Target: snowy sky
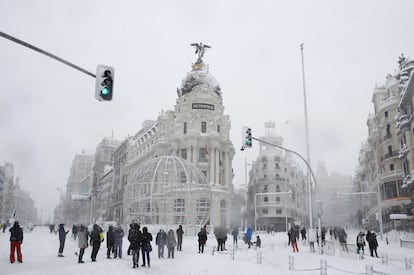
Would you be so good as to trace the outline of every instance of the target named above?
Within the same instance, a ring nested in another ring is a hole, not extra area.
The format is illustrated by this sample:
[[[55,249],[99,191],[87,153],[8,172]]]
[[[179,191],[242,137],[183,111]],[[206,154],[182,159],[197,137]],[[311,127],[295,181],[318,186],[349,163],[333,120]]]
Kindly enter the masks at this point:
[[[0,38],[0,73],[1,77],[0,102],[0,163],[7,161],[14,163],[16,175],[20,177],[22,187],[31,193],[38,208],[43,210],[45,220],[49,217],[58,200],[58,188],[66,185],[72,159],[83,149],[92,154],[101,139],[114,131],[115,138],[121,140],[129,134],[136,134],[145,119],[156,119],[161,110],[172,110],[177,96],[176,90],[197,57],[189,43],[200,42],[213,46],[207,51],[204,59],[221,86],[226,114],[230,115],[232,123],[231,139],[236,149],[234,161],[235,185],[244,184],[244,160],[251,162],[257,155],[257,147],[244,153],[239,151],[242,126],[251,125],[254,137],[264,135],[264,121],[276,121],[277,133],[284,137],[284,145],[305,155],[304,120],[300,44],[305,43],[305,61],[312,167],[324,160],[329,171],[338,171],[351,176],[354,172],[361,143],[367,136],[366,117],[372,109],[372,88],[385,82],[385,76],[396,68],[399,54],[413,56],[414,40],[411,34],[413,1],[190,1],[117,1],[58,1],[48,0],[2,2],[0,12],[0,30],[46,50],[94,73],[97,64],[112,65],[116,71],[114,99],[109,103],[97,102],[94,97],[95,80],[89,76],[5,39]]]

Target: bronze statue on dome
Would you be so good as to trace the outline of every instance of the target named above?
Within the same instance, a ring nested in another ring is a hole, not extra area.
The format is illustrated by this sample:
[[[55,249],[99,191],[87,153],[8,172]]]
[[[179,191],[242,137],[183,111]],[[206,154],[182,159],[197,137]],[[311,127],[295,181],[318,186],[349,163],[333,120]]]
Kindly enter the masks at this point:
[[[199,43],[191,43],[190,45],[197,48],[196,49],[195,54],[199,54],[198,55],[197,63],[202,62],[202,59],[204,55],[206,49],[211,48],[211,46],[204,44],[201,42]]]

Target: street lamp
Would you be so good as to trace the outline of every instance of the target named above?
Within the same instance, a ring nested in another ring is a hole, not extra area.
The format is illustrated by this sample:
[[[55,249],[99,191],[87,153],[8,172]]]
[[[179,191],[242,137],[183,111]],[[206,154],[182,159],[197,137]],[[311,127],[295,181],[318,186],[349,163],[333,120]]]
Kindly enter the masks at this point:
[[[378,216],[379,223],[381,240],[383,240],[383,231],[382,216],[380,203],[381,205],[380,199],[379,192],[375,191],[366,191],[364,192],[337,192],[337,198],[340,199],[340,195],[356,195],[371,194],[375,194],[377,199],[377,205],[379,212],[379,218]]]
[[[292,193],[291,189],[290,191],[274,192],[255,193],[255,201],[254,199],[255,207],[255,212],[255,231],[257,231],[257,220],[258,216],[257,209],[257,196],[260,195],[274,195],[287,194],[291,195]],[[285,207],[286,205],[286,232],[287,230],[287,202],[285,201],[286,202]],[[273,204],[275,205],[267,205],[270,206],[278,206],[278,204]]]

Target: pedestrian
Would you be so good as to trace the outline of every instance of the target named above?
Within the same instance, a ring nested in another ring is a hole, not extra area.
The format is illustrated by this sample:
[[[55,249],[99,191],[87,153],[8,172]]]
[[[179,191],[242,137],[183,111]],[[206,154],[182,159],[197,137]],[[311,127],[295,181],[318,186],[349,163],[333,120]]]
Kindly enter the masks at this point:
[[[335,236],[339,238],[339,242],[342,247],[343,251],[344,251],[348,252],[347,245],[347,235],[344,229],[342,228],[343,229],[334,230],[334,232]]]
[[[303,244],[305,241],[306,243],[306,232],[307,234],[305,227],[303,227],[303,229],[301,231],[301,236]]]
[[[10,238],[10,262],[13,263],[15,262],[15,250],[17,254],[17,259],[19,263],[22,263],[22,258],[21,247],[23,240],[23,231],[21,227],[19,225],[18,221],[15,221],[13,227],[10,228],[9,231],[11,233]]]
[[[80,227],[78,234],[78,246],[80,250],[79,252],[78,263],[84,263],[84,261],[82,260],[84,253],[85,250],[88,246],[88,238],[89,234],[87,228],[81,224]]]
[[[365,233],[363,232],[361,230],[357,236],[356,240],[357,250],[357,254],[360,255],[361,253],[361,249],[362,251],[362,255],[364,255],[364,253],[365,239],[364,241]]]
[[[249,227],[248,226],[246,233],[245,243],[249,244],[248,245],[248,248],[252,247],[251,246],[251,245],[252,229]]]
[[[366,240],[367,240],[370,251],[371,258],[372,257],[374,257],[374,253],[375,251],[375,256],[378,258],[377,250],[378,244],[376,237],[376,236],[375,232],[372,232],[368,231],[366,236]]]
[[[256,247],[259,247],[260,249],[261,245],[261,240],[259,236],[257,236],[256,243]]]
[[[289,242],[292,246],[293,250],[293,252],[299,252],[297,244],[297,240],[295,231],[291,228],[288,233],[289,241]]]
[[[176,230],[177,238],[177,251],[182,251],[182,244],[183,236],[184,232],[182,228],[182,225],[179,225],[178,229]]]
[[[130,245],[128,247],[127,251],[127,255],[131,255],[131,242]],[[132,224],[131,222],[130,227],[128,231],[128,237],[130,235],[130,231],[131,231],[133,227],[133,222]]]
[[[143,227],[142,235],[141,246],[142,258],[143,262],[142,266],[146,266],[150,267],[150,252],[152,251],[152,247],[150,242],[153,240],[152,234],[148,232],[148,228],[147,227]]]
[[[156,236],[156,244],[158,248],[158,257],[160,258],[164,258],[164,248],[166,244],[167,239],[167,235],[165,231],[162,229],[160,229]]]
[[[101,243],[103,240],[101,236],[102,230],[96,223],[95,225],[94,223],[92,232],[90,234],[90,244],[92,247],[92,251],[91,256],[92,262],[96,262],[96,259],[98,252],[100,248]]]
[[[113,233],[114,235],[114,258],[118,258],[116,257],[122,258],[122,244],[123,242],[124,232],[123,228],[119,225],[114,229]]]
[[[72,236],[74,240],[76,240],[78,231],[78,226],[74,224],[72,227]]]
[[[204,228],[201,228],[200,232],[198,234],[199,251],[199,253],[204,253],[204,247],[206,243],[207,239],[207,234]]]
[[[111,253],[114,252],[114,235],[113,226],[109,226],[106,236],[107,246],[107,258],[110,259],[111,259]]]
[[[232,233],[233,239],[233,246],[235,243],[237,249],[238,241],[238,229],[239,228],[235,227],[232,232],[231,235]]]
[[[131,268],[138,268],[139,266],[139,251],[141,246],[142,238],[142,234],[140,230],[140,225],[137,223],[133,223],[131,228],[129,232],[128,239],[130,242],[131,253],[132,255],[133,267]]]
[[[171,228],[168,232],[166,240],[166,243],[168,251],[168,258],[174,258],[174,251],[175,247],[177,244],[176,238],[175,237],[174,232]]]
[[[59,235],[59,240],[60,244],[58,252],[58,257],[64,257],[63,252],[65,244],[66,235],[68,234],[69,230],[65,231],[63,222],[60,225],[59,223],[59,227],[58,231]]]

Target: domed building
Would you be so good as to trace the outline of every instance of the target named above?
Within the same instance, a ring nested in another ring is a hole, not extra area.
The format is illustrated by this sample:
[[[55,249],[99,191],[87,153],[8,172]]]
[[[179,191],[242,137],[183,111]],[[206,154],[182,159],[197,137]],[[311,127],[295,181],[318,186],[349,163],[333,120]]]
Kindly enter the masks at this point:
[[[211,191],[211,196],[209,218],[206,223],[212,226],[224,226],[228,228],[240,224],[240,213],[235,198],[232,181],[233,177],[232,162],[235,152],[233,145],[229,138],[230,124],[230,117],[224,114],[224,109],[220,87],[216,79],[210,73],[208,67],[202,59],[203,55],[199,54],[199,58],[192,66],[192,70],[184,78],[181,85],[177,90],[177,99],[174,111],[162,111],[155,121],[149,120],[145,121],[141,130],[136,134],[125,141],[121,147],[127,148],[128,154],[126,160],[119,159],[119,168],[115,158],[115,177],[119,180],[118,187],[131,183],[147,182],[141,178],[142,165],[146,165],[147,161],[158,158],[167,156],[171,157],[175,156],[188,162],[203,175]],[[132,207],[124,208],[125,213],[121,213],[124,221],[130,212],[140,223],[149,221],[156,224],[164,221],[178,223],[179,218],[166,218],[170,214],[166,213],[165,221],[162,217],[157,218],[152,213],[156,213],[152,208],[150,216],[141,214],[142,205],[134,205],[136,209]],[[168,177],[166,186],[175,186],[173,179]],[[204,46],[200,43],[197,47]],[[178,180],[182,176],[178,175]],[[202,192],[206,192],[203,188]]]
[[[137,220],[145,224],[171,224],[194,225],[203,225],[207,223],[210,218],[211,194],[211,190],[206,178],[201,172],[188,161],[174,156],[162,156],[150,160],[140,166],[131,176],[125,188],[124,195],[124,213],[126,213],[125,219],[127,223]]]

